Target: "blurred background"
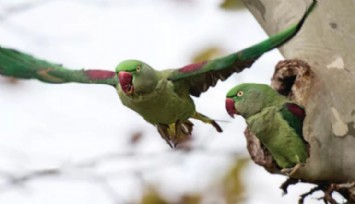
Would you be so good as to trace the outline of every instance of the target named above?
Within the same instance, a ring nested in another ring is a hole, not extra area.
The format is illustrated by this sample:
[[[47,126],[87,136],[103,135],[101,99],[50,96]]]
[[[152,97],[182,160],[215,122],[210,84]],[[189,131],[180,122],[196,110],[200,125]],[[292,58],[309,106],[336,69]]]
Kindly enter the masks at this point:
[[[246,82],[269,83],[276,63],[283,57],[275,50],[266,54],[249,69],[234,75],[194,100],[198,111],[219,121],[224,131],[221,135],[211,126],[196,121],[190,148],[173,151],[160,136],[154,127],[146,122],[137,114],[122,105],[114,89],[108,86],[75,84],[54,85],[41,83],[35,80],[17,80],[0,76],[0,203],[32,204],[83,203],[87,204],[152,203],[245,203],[251,204],[266,203],[296,203],[299,195],[308,191],[313,185],[300,184],[290,187],[287,195],[283,196],[279,187],[286,177],[267,173],[263,168],[254,164],[247,153],[244,135],[245,123],[241,117],[231,119],[226,113],[224,106],[226,92],[236,84]],[[157,69],[178,68],[195,61],[226,55],[259,42],[268,37],[240,1],[206,0],[60,0],[0,0],[0,45],[21,50],[40,58],[59,63],[73,69],[89,68],[113,70],[120,61],[127,59],[141,59]],[[314,193],[305,203],[322,203],[315,198],[322,196]]]

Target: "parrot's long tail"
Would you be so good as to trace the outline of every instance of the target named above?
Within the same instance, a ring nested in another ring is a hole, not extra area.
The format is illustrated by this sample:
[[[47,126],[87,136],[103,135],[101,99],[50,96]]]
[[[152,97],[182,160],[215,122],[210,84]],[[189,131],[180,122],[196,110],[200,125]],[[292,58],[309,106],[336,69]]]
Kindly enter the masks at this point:
[[[222,128],[220,127],[216,121],[200,113],[196,112],[190,117],[198,120],[199,120],[205,123],[211,124],[218,132],[223,132]]]

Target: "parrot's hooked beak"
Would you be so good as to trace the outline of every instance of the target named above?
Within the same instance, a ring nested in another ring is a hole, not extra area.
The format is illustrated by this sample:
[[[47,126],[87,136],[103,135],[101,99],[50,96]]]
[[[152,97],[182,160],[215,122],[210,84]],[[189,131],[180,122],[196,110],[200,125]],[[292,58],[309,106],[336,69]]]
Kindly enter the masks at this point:
[[[132,78],[133,80],[132,74],[128,72],[120,71],[118,74],[119,81],[121,88],[126,95],[130,95],[133,94],[134,90],[134,87],[132,83]]]
[[[234,104],[234,100],[230,98],[226,98],[225,106],[228,113],[232,118],[234,118],[234,114],[238,114],[235,108]]]

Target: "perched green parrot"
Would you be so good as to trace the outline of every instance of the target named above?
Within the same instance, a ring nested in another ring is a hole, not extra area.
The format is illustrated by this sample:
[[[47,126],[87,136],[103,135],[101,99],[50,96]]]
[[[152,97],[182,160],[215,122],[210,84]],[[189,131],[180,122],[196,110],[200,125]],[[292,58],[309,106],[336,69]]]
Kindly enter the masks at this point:
[[[115,87],[123,104],[138,113],[147,121],[157,127],[158,131],[170,146],[173,146],[188,139],[191,135],[193,124],[189,119],[191,118],[203,121],[214,126],[218,132],[222,132],[220,126],[213,120],[196,111],[194,103],[190,95],[198,97],[209,88],[215,86],[218,80],[226,80],[232,73],[242,71],[244,68],[249,67],[264,53],[272,49],[282,45],[298,33],[308,15],[314,7],[316,1],[314,1],[310,7],[305,13],[300,22],[291,26],[285,30],[255,45],[235,53],[220,58],[188,65],[177,69],[169,69],[162,71],[158,71],[142,61],[136,60],[128,60],[121,63],[117,66],[115,72],[102,70],[73,70],[65,68],[60,65],[38,59],[27,54],[12,49],[0,48],[0,74],[17,78],[34,78],[49,83],[64,83],[73,82],[82,83],[105,84]]]
[[[273,157],[277,165],[282,169],[281,171],[292,175],[301,165],[305,163],[308,157],[308,148],[302,134],[302,128],[305,112],[303,108],[285,97],[279,94],[268,85],[262,84],[245,83],[236,86],[227,93],[226,106],[226,110],[231,117],[234,117],[234,114],[241,115],[245,120],[251,132],[255,134],[262,144],[266,147]]]

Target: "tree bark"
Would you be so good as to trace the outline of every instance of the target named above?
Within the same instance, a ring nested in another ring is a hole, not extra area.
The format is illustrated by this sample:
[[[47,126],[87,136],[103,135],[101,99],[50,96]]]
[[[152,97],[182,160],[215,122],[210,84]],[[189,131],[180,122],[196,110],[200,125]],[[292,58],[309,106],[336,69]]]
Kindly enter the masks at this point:
[[[302,103],[306,108],[306,116],[303,128],[303,134],[310,147],[310,156],[305,165],[295,174],[295,178],[310,182],[317,182],[346,183],[355,181],[355,65],[352,64],[355,60],[355,24],[353,20],[355,16],[355,1],[318,0],[318,5],[306,21],[300,32],[279,50],[286,59],[300,59],[307,62],[314,73],[309,87],[302,95]],[[271,35],[276,33],[293,23],[298,21],[312,0],[301,1],[297,0],[290,1],[278,0],[242,0],[267,33]]]

